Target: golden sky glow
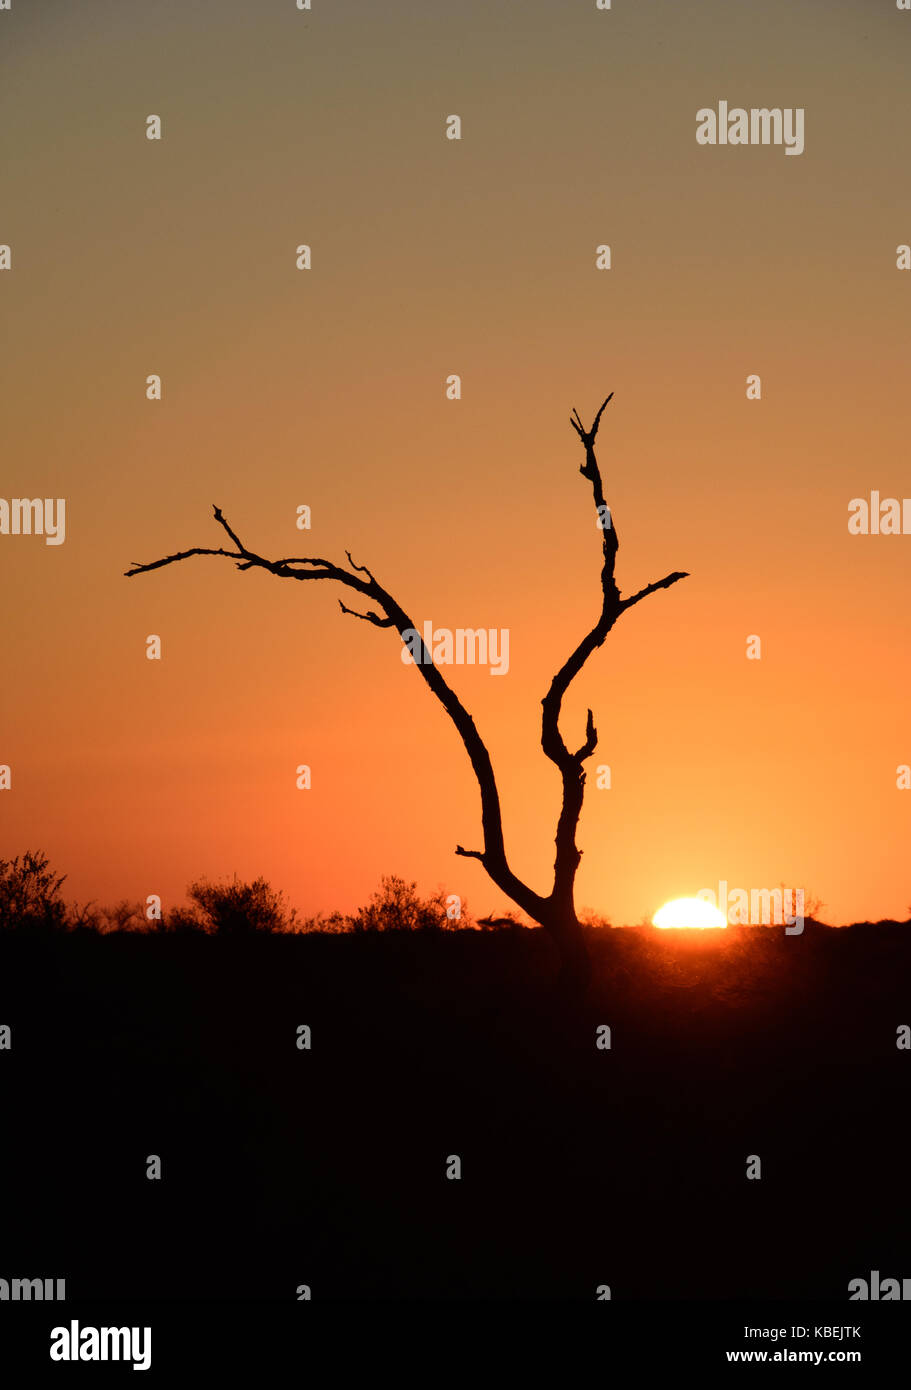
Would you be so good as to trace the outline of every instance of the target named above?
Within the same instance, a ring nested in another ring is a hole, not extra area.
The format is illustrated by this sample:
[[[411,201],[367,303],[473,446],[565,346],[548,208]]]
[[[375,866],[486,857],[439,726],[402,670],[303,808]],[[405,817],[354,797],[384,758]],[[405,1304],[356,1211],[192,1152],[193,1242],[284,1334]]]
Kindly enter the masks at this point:
[[[330,586],[287,583],[205,559],[126,581],[128,563],[220,540],[211,504],[263,555],[314,554],[366,563],[419,623],[510,628],[509,675],[464,666],[451,675],[494,756],[514,870],[543,889],[552,863],[560,779],[540,751],[540,701],[555,670],[597,616],[600,546],[569,408],[589,418],[610,390],[598,453],[621,543],[616,575],[627,593],[677,568],[692,576],[626,614],[570,692],[562,725],[577,746],[592,706],[612,787],[598,791],[592,770],[581,823],[578,901],[620,922],[637,921],[685,885],[799,885],[823,898],[831,921],[907,914],[910,793],[896,790],[896,766],[911,761],[910,536],[850,536],[846,522],[852,497],[907,494],[909,274],[895,270],[895,246],[911,239],[911,125],[894,117],[906,87],[911,18],[882,7],[656,3],[606,11],[543,3],[327,7],[311,13],[234,3],[60,8],[52,27],[23,5],[3,16],[0,152],[5,172],[0,241],[13,247],[13,270],[1,274],[5,497],[66,496],[66,544],[0,536],[4,604],[0,760],[12,767],[12,791],[0,794],[0,854],[43,846],[80,900],[161,895],[167,905],[199,874],[265,875],[305,911],[361,904],[387,871],[462,893],[477,913],[509,906],[454,846],[479,841],[479,797],[462,745],[391,634],[342,616]],[[805,152],[698,147],[694,113],[719,101],[806,108]],[[312,244],[313,270],[295,270],[294,247]],[[162,402],[144,399],[147,374],[162,374]],[[161,144],[143,139],[150,112],[162,115]],[[443,138],[450,111],[464,120],[458,145]],[[597,244],[612,245],[613,269],[594,270]],[[463,400],[447,402],[443,382],[461,373]],[[294,530],[297,505],[312,506],[312,531]],[[745,399],[750,372],[762,375],[762,402]],[[144,659],[150,633],[162,636],[162,661]],[[748,635],[762,635],[762,661],[745,659]],[[311,791],[294,786],[299,763],[313,767]]]

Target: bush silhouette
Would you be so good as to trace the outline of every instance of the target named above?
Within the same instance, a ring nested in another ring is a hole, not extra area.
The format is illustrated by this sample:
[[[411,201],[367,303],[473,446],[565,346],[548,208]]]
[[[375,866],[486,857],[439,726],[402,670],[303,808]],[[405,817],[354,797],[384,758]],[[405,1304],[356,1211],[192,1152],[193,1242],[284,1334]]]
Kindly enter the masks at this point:
[[[56,874],[49,867],[48,857],[41,851],[26,851],[22,856],[9,860],[0,860],[0,930],[57,930],[65,928],[67,919],[67,908],[59,892],[66,876]]]
[[[82,907],[72,906],[68,913],[68,921],[73,931],[92,931],[101,934],[108,934],[114,932],[140,932],[148,930],[149,926],[142,903],[123,899],[112,905],[99,907],[94,903],[89,903]]]
[[[440,931],[464,927],[469,922],[463,905],[459,919],[450,919],[447,912],[447,897],[442,888],[423,900],[418,893],[416,882],[408,882],[394,874],[382,877],[379,889],[374,892],[368,905],[360,910],[352,920],[352,929],[357,932],[416,931]]]
[[[188,887],[187,894],[194,906],[190,909],[176,909],[168,915],[163,929],[174,931],[200,931],[221,936],[234,936],[292,931],[296,924],[296,912],[287,907],[283,893],[275,891],[262,876],[249,883],[235,878],[227,883],[215,883],[205,879],[197,880]]]

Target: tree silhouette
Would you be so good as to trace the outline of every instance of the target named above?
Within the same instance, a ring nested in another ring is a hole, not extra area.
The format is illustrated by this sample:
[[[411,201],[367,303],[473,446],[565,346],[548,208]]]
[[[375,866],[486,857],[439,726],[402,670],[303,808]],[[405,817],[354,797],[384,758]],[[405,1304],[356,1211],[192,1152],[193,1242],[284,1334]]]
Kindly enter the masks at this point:
[[[66,924],[66,906],[59,892],[66,878],[52,870],[47,855],[40,851],[29,851],[11,860],[0,860],[0,930],[28,928],[34,930],[62,929]]]
[[[494,883],[530,917],[548,931],[560,952],[562,981],[571,986],[585,985],[591,969],[574,900],[574,884],[582,852],[576,847],[576,831],[582,807],[586,774],[583,765],[598,746],[592,710],[588,710],[584,743],[571,752],[558,727],[564,695],[592,653],[601,646],[621,614],[655,592],[688,576],[682,572],[674,572],[623,599],[613,576],[619,541],[606,502],[594,445],[603,412],[614,394],[610,394],[600,407],[590,429],[586,430],[575,408],[570,421],[586,452],[579,472],[590,483],[602,535],[601,614],[554,677],[542,703],[542,749],[556,766],[562,779],[562,801],[555,837],[556,852],[552,891],[544,897],[518,878],[509,867],[504,841],[500,801],[490,756],[473,720],[432,660],[422,640],[415,655],[418,670],[453,722],[467,752],[480,790],[483,838],[483,850],[456,847],[455,854],[478,860]],[[404,641],[415,642],[416,624],[366,566],[356,564],[347,550],[348,569],[321,558],[301,557],[268,560],[246,548],[216,505],[214,515],[236,549],[194,547],[147,564],[133,563],[126,576],[133,577],[201,554],[230,558],[239,570],[263,569],[277,577],[301,581],[332,580],[376,606],[361,613],[339,601],[342,612],[382,628],[395,628]]]

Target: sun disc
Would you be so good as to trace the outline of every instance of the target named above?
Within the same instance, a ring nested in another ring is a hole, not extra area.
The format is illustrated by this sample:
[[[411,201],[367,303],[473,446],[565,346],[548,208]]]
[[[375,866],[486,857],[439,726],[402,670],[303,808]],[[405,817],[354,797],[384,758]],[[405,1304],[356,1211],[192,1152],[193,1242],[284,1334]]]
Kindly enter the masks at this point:
[[[654,926],[659,928],[690,929],[723,928],[727,926],[725,915],[712,903],[702,898],[686,897],[672,900],[664,904],[655,914],[652,920]]]

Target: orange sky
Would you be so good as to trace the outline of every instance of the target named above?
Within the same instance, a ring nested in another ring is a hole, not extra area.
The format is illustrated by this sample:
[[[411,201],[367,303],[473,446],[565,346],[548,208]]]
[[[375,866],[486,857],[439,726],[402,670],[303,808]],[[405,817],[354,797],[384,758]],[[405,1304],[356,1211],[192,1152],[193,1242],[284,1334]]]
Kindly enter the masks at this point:
[[[577,901],[624,923],[652,913],[666,898],[718,885],[806,887],[837,921],[907,914],[910,793],[896,790],[896,765],[910,761],[909,536],[849,536],[848,501],[858,495],[909,496],[907,352],[911,273],[895,269],[895,246],[911,240],[911,124],[904,119],[911,17],[886,4],[642,5],[463,4],[211,5],[128,3],[0,13],[0,242],[12,246],[13,270],[2,273],[4,497],[66,496],[66,543],[0,535],[3,624],[0,761],[12,767],[12,790],[0,793],[0,856],[44,846],[79,900],[159,895],[172,904],[196,875],[265,875],[304,912],[362,904],[384,872],[462,893],[478,913],[508,906],[478,865],[452,853],[480,843],[478,791],[456,734],[391,634],[341,616],[331,585],[297,585],[202,559],[127,582],[126,567],[190,545],[220,545],[212,502],[260,554],[316,554],[366,563],[419,623],[510,628],[510,673],[448,668],[495,758],[513,869],[548,890],[560,780],[539,749],[540,700],[554,671],[598,615],[599,540],[569,408],[588,420],[611,389],[598,452],[621,543],[617,578],[625,593],[678,568],[692,576],[627,613],[573,688],[563,719],[568,742],[581,743],[591,704],[614,787],[587,794]],[[697,147],[695,111],[718,103],[805,108],[807,149]],[[162,374],[163,401],[145,400],[147,374]],[[313,270],[295,270],[295,246],[313,246]],[[463,400],[444,399],[447,374],[462,375]],[[297,764],[313,766],[313,790],[295,790]],[[147,114],[162,116],[162,142],[144,139]],[[147,634],[162,636],[162,662],[145,660]],[[464,121],[460,143],[443,138],[450,112]],[[613,269],[593,268],[598,244],[612,245]],[[310,534],[294,529],[300,503],[314,511]],[[762,636],[762,661],[746,661],[746,636]],[[762,375],[762,401],[745,399],[751,372]]]

